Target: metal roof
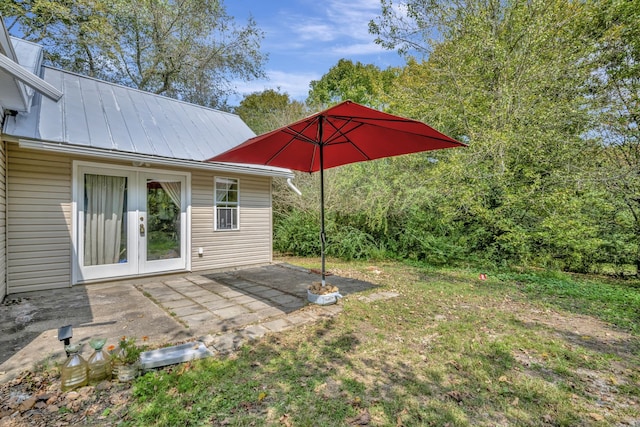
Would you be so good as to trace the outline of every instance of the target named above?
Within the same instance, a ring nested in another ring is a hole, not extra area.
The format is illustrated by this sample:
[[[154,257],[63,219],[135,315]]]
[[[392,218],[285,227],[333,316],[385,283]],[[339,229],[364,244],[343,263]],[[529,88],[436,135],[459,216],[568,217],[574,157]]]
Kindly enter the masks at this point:
[[[78,145],[95,149],[113,150],[159,157],[201,161],[208,159],[241,143],[256,134],[236,115],[195,105],[161,96],[44,66],[43,79],[63,92],[64,96],[57,102],[35,94],[31,113],[20,113],[8,119],[3,133],[19,138]]]

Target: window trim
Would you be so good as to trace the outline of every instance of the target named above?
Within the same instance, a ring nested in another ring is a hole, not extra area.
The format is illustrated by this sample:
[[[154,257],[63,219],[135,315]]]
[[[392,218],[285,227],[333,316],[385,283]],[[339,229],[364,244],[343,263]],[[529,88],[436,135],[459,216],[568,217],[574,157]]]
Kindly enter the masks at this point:
[[[240,220],[240,179],[226,176],[214,176],[213,189],[213,208],[214,220],[213,227],[214,231],[226,232],[239,231],[241,227]],[[219,180],[228,180],[235,181],[237,188],[237,201],[234,205],[227,202],[222,206],[218,205],[217,191],[218,193],[217,184]],[[236,210],[236,224],[235,228],[218,228],[218,215],[219,209],[227,209],[231,208]]]

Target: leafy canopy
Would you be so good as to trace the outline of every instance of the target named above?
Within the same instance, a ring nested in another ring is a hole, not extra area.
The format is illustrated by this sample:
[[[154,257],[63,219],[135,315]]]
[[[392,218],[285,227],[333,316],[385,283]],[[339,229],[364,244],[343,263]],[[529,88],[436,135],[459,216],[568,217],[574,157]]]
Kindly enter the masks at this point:
[[[234,89],[232,81],[239,79],[246,81],[264,76],[262,67],[267,57],[259,51],[263,34],[251,18],[245,26],[238,26],[219,0],[11,0],[0,3],[0,12],[8,21],[10,31],[45,46],[47,62],[57,67],[197,104],[214,107],[224,106],[227,97]]]

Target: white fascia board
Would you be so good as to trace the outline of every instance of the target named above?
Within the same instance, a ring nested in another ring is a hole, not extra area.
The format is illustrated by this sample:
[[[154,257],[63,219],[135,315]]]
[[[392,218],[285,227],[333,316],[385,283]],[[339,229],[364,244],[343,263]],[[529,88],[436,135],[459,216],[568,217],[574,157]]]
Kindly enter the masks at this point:
[[[190,168],[190,169],[211,170],[211,171],[275,177],[290,178],[294,177],[293,172],[287,169],[255,165],[232,163],[212,162],[188,160],[164,158],[124,152],[104,150],[61,143],[22,139],[18,139],[18,143],[21,148],[34,149],[59,153],[89,156],[107,159],[133,162],[144,164]]]
[[[61,92],[53,86],[24,68],[4,55],[0,54],[0,68],[4,70],[23,83],[50,99],[56,102],[62,97],[63,93]]]

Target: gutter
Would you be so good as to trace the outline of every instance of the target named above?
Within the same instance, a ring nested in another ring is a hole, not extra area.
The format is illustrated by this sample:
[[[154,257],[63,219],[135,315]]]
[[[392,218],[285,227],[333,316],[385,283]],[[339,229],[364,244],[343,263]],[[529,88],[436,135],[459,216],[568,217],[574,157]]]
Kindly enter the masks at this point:
[[[248,174],[260,176],[280,177],[290,179],[294,177],[293,172],[288,169],[236,163],[227,163],[177,159],[150,156],[146,155],[99,149],[88,147],[83,147],[62,143],[48,142],[35,140],[21,139],[17,138],[18,146],[22,148],[60,153],[94,157],[113,160],[118,160],[141,164],[168,166],[233,173]],[[3,135],[4,139],[16,141],[14,138],[7,138],[8,135]]]
[[[291,189],[299,196],[303,195],[302,194],[300,190],[292,183],[291,178],[287,178],[286,182],[290,189]]]

